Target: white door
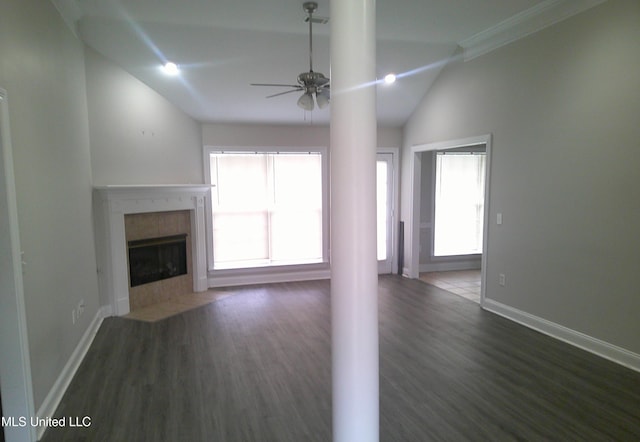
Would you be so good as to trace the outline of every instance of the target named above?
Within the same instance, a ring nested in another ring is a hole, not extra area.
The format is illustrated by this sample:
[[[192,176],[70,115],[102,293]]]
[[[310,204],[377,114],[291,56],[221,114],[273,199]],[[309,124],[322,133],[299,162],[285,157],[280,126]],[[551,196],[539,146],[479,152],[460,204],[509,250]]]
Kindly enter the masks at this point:
[[[393,242],[394,186],[393,153],[378,153],[376,166],[377,176],[377,247],[378,273],[383,274],[392,273],[393,251]]]

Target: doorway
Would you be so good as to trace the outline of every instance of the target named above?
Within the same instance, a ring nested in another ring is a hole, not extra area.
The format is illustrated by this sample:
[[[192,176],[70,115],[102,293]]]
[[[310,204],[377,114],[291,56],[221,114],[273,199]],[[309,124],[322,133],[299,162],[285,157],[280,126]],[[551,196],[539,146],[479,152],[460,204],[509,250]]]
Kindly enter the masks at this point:
[[[408,240],[409,252],[408,261],[410,265],[407,272],[411,278],[430,279],[432,284],[466,297],[483,303],[484,299],[486,275],[486,262],[488,238],[490,166],[491,160],[491,135],[413,146],[411,158],[412,183],[411,218],[412,223]],[[437,152],[461,153],[465,151],[475,152],[484,151],[485,158],[483,166],[484,172],[481,187],[484,191],[484,197],[477,202],[483,213],[478,217],[482,225],[477,234],[478,247],[468,254],[447,256],[441,251],[434,251],[434,231],[436,226],[435,205],[436,171],[434,158]],[[430,180],[433,184],[423,183],[423,180]],[[478,288],[478,275],[479,277],[479,296],[477,296]],[[425,192],[423,184],[430,190]],[[422,194],[429,191],[429,195]]]
[[[396,163],[399,154],[398,149],[379,149],[377,154],[376,167],[376,175],[377,187],[376,191],[377,199],[377,248],[378,274],[390,274],[397,261],[396,245],[394,240],[395,206],[397,188]]]

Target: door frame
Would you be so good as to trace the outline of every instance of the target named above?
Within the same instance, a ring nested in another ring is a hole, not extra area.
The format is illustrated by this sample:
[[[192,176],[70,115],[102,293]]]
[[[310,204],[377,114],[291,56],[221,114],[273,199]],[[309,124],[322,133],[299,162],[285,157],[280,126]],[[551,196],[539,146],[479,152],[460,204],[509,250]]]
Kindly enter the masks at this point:
[[[22,271],[22,260],[20,247],[14,169],[10,133],[8,99],[6,91],[0,88],[0,252],[0,346],[0,388],[2,392],[3,416],[15,418],[14,426],[4,427],[6,441],[36,441],[35,427],[30,425],[31,417],[35,415],[28,342]]]
[[[391,154],[391,176],[392,174],[391,184],[392,188],[390,193],[389,216],[389,226],[390,232],[388,235],[390,239],[388,243],[387,252],[391,254],[391,259],[389,264],[382,264],[378,261],[378,273],[393,273],[393,269],[398,267],[398,247],[397,234],[398,230],[397,221],[397,201],[399,201],[399,161],[400,149],[393,147],[383,147],[377,149],[377,154]],[[390,268],[385,268],[389,266],[390,264]]]
[[[411,224],[408,241],[410,253],[409,260],[410,265],[405,271],[410,278],[419,278],[420,227],[421,199],[421,175],[422,161],[421,156],[422,152],[451,149],[484,144],[486,148],[485,187],[483,236],[483,247],[481,261],[481,299],[480,304],[484,305],[486,283],[487,263],[487,256],[489,240],[490,187],[491,177],[492,148],[492,134],[487,134],[461,139],[457,139],[440,142],[416,145],[411,147],[410,169],[412,175],[411,180],[411,206],[410,210]]]

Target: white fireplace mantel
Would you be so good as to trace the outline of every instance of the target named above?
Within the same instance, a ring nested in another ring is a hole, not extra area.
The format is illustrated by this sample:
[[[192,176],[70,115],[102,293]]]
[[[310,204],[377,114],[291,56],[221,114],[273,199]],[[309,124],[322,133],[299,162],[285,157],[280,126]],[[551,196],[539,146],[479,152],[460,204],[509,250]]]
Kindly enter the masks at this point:
[[[154,186],[108,186],[94,187],[94,197],[95,229],[101,303],[112,309],[112,313],[119,316],[129,313],[129,290],[124,216],[129,214],[187,210],[191,211],[191,227],[193,283],[194,291],[199,292],[208,290],[206,257],[205,202],[211,187],[202,185],[156,185]]]

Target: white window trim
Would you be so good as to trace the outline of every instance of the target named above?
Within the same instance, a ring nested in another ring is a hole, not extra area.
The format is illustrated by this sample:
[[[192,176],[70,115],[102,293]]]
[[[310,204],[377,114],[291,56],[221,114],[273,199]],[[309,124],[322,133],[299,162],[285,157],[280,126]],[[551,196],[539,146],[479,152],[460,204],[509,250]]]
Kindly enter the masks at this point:
[[[207,267],[210,278],[209,286],[234,285],[237,276],[246,283],[248,270],[259,277],[259,281],[269,280],[268,275],[286,274],[298,271],[310,271],[317,276],[328,276],[329,262],[329,246],[330,242],[329,223],[329,151],[326,146],[303,147],[245,146],[204,146],[203,151],[204,176],[207,184],[211,184],[210,155],[217,153],[273,153],[277,152],[290,153],[320,153],[322,160],[322,178],[323,182],[322,197],[322,223],[323,229],[322,252],[322,263],[316,263],[281,266],[270,266],[256,269],[214,269],[214,260],[212,242],[212,200],[207,197],[206,214]],[[278,278],[273,282],[281,280]]]

